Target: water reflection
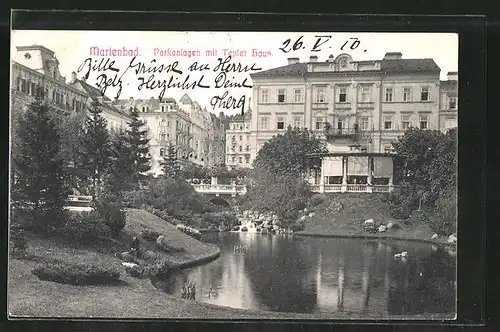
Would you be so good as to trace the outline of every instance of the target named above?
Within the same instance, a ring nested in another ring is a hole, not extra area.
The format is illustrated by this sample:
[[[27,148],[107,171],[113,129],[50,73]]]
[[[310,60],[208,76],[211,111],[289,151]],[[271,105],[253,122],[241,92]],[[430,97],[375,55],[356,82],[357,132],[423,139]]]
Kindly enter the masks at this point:
[[[210,303],[238,308],[305,313],[322,312],[355,312],[380,316],[393,315],[447,314],[452,316],[455,311],[455,257],[444,250],[425,244],[376,240],[346,239],[323,239],[240,233],[221,233],[208,240],[221,246],[221,257],[209,264],[185,270],[156,284],[168,293],[179,295],[182,284],[188,279],[197,283],[196,300]],[[394,259],[394,253],[408,251],[408,260]],[[233,250],[235,245],[243,245],[248,249],[240,252]],[[218,295],[208,297],[208,290],[210,285]]]

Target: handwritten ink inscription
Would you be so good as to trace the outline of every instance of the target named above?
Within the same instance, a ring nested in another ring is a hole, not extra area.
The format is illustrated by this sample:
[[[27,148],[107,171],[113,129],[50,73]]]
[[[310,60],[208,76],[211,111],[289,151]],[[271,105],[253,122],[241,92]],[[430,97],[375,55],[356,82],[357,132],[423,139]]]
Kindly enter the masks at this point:
[[[231,90],[240,88],[245,89],[251,89],[252,85],[249,81],[249,77],[241,78],[241,74],[263,70],[254,63],[250,65],[232,61],[231,55],[224,58],[218,58],[213,70],[209,64],[200,63],[196,61],[187,66],[187,71],[183,70],[178,60],[168,64],[158,63],[155,58],[148,63],[139,61],[135,55],[124,70],[118,68],[115,61],[110,58],[102,58],[98,59],[88,58],[79,66],[78,72],[84,72],[84,76],[87,80],[92,71],[98,74],[95,84],[103,95],[110,88],[117,88],[115,98],[119,98],[123,90],[124,78],[127,73],[135,76],[132,80],[137,82],[136,87],[138,91],[147,90],[158,91],[158,99],[162,99],[169,89],[193,90],[198,89],[225,89],[222,93],[215,94],[210,100],[210,104],[213,108],[232,109],[238,109],[245,110],[246,98],[245,94],[237,97],[231,95]],[[206,76],[205,72],[213,72],[216,77],[212,80]],[[200,77],[194,77],[196,73],[201,73]]]

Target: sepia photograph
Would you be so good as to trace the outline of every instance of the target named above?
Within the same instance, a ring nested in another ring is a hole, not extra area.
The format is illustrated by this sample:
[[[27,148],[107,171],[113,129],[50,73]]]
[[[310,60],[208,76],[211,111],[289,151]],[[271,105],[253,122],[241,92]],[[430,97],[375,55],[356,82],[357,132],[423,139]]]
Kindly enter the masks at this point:
[[[9,245],[7,303],[9,319],[55,318],[120,319],[421,320],[454,320],[457,312],[458,33],[163,31],[11,30],[10,53]]]

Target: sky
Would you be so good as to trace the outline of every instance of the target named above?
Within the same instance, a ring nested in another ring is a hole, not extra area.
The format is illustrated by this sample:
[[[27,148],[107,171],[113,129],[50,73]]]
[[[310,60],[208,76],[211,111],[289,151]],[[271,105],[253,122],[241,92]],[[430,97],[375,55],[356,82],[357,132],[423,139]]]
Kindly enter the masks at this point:
[[[237,85],[251,85],[250,71],[241,73],[227,72],[224,80],[224,67],[218,66],[220,57],[224,61],[229,53],[224,54],[224,49],[234,51],[230,63],[264,70],[286,65],[289,57],[297,57],[305,63],[311,55],[316,55],[319,61],[325,61],[329,55],[350,54],[354,61],[382,59],[386,52],[401,52],[404,58],[433,58],[441,70],[441,80],[445,79],[448,71],[458,71],[458,35],[439,33],[388,33],[268,32],[184,32],[162,31],[44,31],[12,30],[11,56],[15,54],[16,47],[37,44],[53,50],[59,61],[60,73],[68,80],[74,70],[81,79],[89,70],[88,59],[104,63],[109,58],[107,70],[90,70],[87,82],[93,85],[100,83],[99,87],[105,89],[104,78],[110,81],[104,93],[110,98],[126,99],[131,98],[172,97],[178,100],[185,93],[211,112],[233,114],[239,112],[244,100],[246,110],[250,105],[251,87],[215,87],[219,85],[233,83]],[[91,56],[91,47],[97,47],[103,50],[111,48],[118,49],[137,50],[138,55],[132,62],[133,56]],[[167,86],[171,78],[173,87],[175,82],[198,83],[209,88],[184,89]],[[153,73],[135,72],[140,62],[148,67],[164,65],[164,71]],[[168,50],[200,51],[200,56],[173,56],[168,54]],[[209,68],[205,70],[189,70],[194,61]],[[216,55],[207,55],[206,50],[218,50]],[[115,61],[111,67],[119,71],[109,70],[111,61]],[[316,43],[318,51],[312,51]]]

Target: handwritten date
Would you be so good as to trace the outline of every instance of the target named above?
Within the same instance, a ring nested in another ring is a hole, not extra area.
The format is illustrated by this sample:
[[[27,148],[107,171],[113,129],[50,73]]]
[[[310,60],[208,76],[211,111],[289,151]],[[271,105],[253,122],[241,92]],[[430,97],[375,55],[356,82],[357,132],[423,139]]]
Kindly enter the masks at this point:
[[[304,36],[302,35],[293,42],[290,38],[285,40],[279,50],[285,53],[296,51],[303,50],[307,48],[304,44],[303,40]],[[331,43],[332,35],[316,35],[315,38],[314,44],[311,43],[312,47],[310,49],[311,52],[319,52],[326,48],[332,48]],[[351,38],[339,46],[341,51],[347,50],[346,46],[351,50],[355,50],[360,46],[361,42],[358,38]]]

